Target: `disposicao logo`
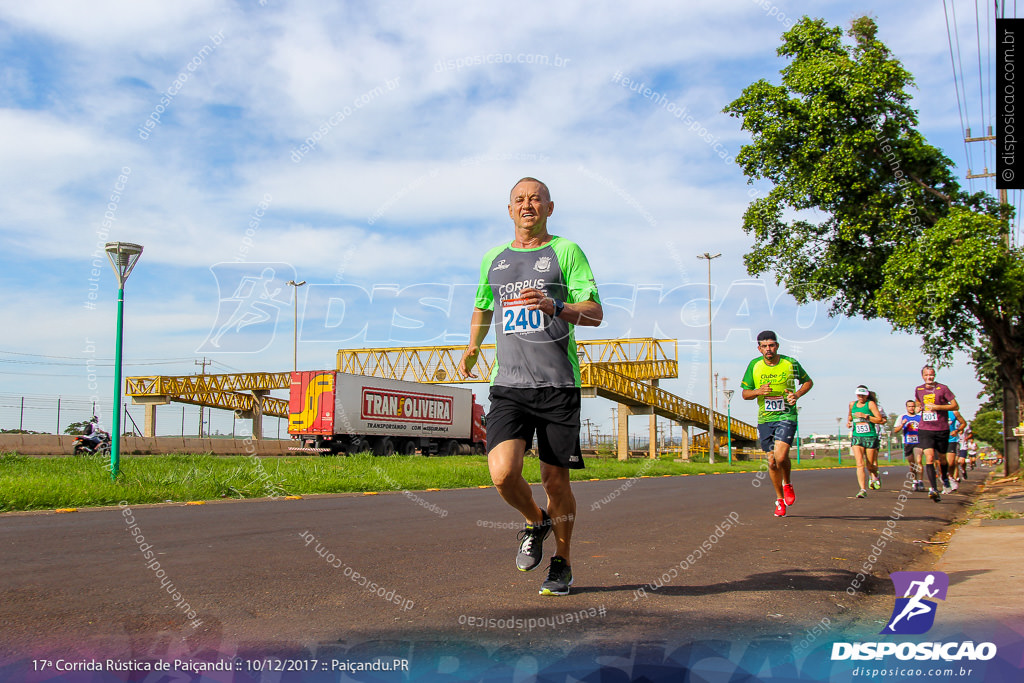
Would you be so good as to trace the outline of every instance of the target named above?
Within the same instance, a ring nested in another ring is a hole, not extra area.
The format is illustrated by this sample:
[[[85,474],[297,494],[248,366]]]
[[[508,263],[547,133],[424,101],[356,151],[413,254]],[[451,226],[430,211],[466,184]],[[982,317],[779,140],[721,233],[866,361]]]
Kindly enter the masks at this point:
[[[897,597],[891,616],[880,634],[887,635],[920,635],[930,630],[934,623],[938,604],[936,600],[946,600],[950,580],[944,572],[893,572],[891,576]],[[991,642],[975,643],[971,641],[959,642],[859,642],[855,643],[839,642],[833,643],[831,660],[880,660],[893,655],[899,660],[936,661],[986,661],[996,657],[997,647]]]
[[[893,572],[891,576],[895,589],[896,599],[892,614],[887,624],[879,633],[884,634],[917,635],[924,634],[933,627],[938,604],[935,599],[945,601],[949,585],[949,577],[944,572]]]

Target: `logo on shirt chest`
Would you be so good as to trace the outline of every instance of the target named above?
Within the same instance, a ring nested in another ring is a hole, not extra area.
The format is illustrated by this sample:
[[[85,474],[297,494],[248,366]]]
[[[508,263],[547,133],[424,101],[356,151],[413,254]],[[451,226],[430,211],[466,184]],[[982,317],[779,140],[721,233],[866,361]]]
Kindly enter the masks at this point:
[[[534,265],[534,269],[538,272],[549,272],[551,267],[551,257],[547,256],[539,257],[537,261]]]

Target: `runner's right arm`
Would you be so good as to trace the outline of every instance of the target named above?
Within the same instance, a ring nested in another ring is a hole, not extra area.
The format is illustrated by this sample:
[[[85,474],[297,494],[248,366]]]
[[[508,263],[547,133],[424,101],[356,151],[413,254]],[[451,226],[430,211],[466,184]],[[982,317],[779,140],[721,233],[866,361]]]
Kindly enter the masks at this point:
[[[463,377],[472,378],[478,377],[472,371],[479,357],[480,345],[489,331],[493,316],[493,310],[474,308],[471,320],[469,343],[459,363],[459,370]]]

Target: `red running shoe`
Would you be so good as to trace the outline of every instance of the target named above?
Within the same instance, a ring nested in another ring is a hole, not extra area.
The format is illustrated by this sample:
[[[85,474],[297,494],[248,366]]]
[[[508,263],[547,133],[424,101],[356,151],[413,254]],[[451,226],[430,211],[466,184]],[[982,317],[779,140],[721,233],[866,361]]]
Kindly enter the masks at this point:
[[[785,484],[783,487],[783,499],[786,505],[790,506],[794,504],[796,499],[795,492],[791,484]]]
[[[776,501],[774,514],[778,517],[782,517],[786,516],[786,505],[783,499],[777,499]]]

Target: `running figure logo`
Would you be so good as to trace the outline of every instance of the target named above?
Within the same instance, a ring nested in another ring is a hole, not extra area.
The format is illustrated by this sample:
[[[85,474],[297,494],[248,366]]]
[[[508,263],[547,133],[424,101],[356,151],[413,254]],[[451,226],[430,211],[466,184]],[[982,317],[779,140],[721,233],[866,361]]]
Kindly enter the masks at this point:
[[[295,279],[295,271],[291,265],[283,263],[221,263],[211,266],[219,291],[219,304],[216,319],[208,336],[195,352],[258,352],[268,348],[274,337],[280,312],[292,304],[293,288],[286,286],[286,279]]]
[[[926,633],[933,625],[938,604],[932,599],[945,600],[948,591],[949,579],[944,572],[893,572],[891,576],[897,597],[894,608],[888,624],[880,633],[887,634],[916,635]]]

